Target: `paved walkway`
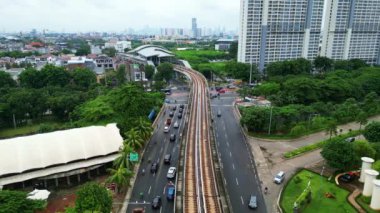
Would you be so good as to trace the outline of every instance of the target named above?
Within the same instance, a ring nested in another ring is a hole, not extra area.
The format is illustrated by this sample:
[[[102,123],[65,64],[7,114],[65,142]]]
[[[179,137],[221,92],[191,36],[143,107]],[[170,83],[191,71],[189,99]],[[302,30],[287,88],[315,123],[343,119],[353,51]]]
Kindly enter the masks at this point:
[[[362,191],[360,189],[356,189],[349,195],[348,200],[360,213],[366,213],[366,211],[357,203],[355,199],[360,195]]]
[[[286,171],[286,180],[292,176],[298,169],[312,167],[316,164],[321,163],[323,160],[318,149],[295,158],[287,159],[283,158],[284,153],[306,145],[316,143],[329,138],[329,136],[323,131],[293,140],[270,140],[251,137],[247,137],[253,154],[261,182],[262,182],[262,187],[268,187],[268,192],[265,196],[265,200],[268,212],[281,212],[277,205],[280,193],[285,183],[278,185],[273,183],[273,177],[280,171]],[[347,133],[350,129],[355,130],[359,129],[359,123],[352,122],[347,124],[338,126],[338,130],[342,129],[341,134]],[[380,121],[380,116],[376,116],[369,119],[369,121]]]

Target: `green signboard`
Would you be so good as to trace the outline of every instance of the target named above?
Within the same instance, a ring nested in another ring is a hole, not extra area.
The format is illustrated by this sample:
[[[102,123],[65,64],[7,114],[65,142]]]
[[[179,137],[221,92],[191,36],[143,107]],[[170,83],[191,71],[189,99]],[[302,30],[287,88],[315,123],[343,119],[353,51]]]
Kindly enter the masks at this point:
[[[138,160],[138,153],[130,153],[129,156],[129,160],[133,162],[137,162]]]

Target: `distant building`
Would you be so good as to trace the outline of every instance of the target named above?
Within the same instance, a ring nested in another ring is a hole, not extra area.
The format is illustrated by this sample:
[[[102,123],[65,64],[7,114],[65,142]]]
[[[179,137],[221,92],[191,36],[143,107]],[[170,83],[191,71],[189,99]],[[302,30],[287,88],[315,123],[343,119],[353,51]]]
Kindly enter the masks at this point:
[[[67,62],[65,65],[66,66],[68,70],[73,70],[76,68],[87,68],[93,71],[95,70],[96,65],[94,60],[92,59],[87,58],[83,56],[80,56],[76,57],[71,57]]]
[[[237,42],[237,40],[233,39],[218,39],[216,42],[215,46],[215,50],[220,51],[228,51],[230,49],[231,45],[233,42]]]
[[[132,45],[131,41],[118,41],[112,40],[108,42],[106,42],[104,47],[107,48],[115,48],[118,53],[124,53],[125,51],[125,49],[132,49]]]
[[[90,46],[91,50],[91,54],[101,54],[102,52],[100,47],[95,45],[92,45]]]
[[[117,54],[117,66],[124,64],[126,65],[126,75],[128,80],[133,81],[146,81],[145,74],[144,70],[146,65],[150,65],[154,67],[158,66],[161,62],[170,62],[174,61],[174,54],[168,50],[162,47],[154,45],[144,45],[125,53],[121,53]]]
[[[106,70],[110,69],[114,70],[114,63],[113,58],[109,57],[105,55],[99,55],[99,56],[95,58],[95,62],[96,66],[95,65],[94,72],[97,74],[103,74]]]
[[[196,18],[192,18],[192,37],[194,38],[198,38],[198,33],[197,20]]]

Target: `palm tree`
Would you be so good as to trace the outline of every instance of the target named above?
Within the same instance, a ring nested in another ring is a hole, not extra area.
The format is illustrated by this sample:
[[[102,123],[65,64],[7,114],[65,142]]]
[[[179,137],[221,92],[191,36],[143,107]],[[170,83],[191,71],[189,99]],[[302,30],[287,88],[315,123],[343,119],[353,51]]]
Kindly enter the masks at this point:
[[[367,118],[368,117],[367,113],[366,113],[363,111],[362,111],[357,115],[356,120],[356,122],[359,123],[360,127],[359,126],[359,130],[361,130],[362,125],[366,125],[368,121]]]
[[[142,137],[135,129],[132,129],[128,131],[126,135],[127,135],[127,139],[124,142],[124,144],[126,144],[130,146],[136,150],[142,147],[144,143],[144,139]]]
[[[142,117],[141,116],[138,120],[137,125],[135,128],[135,129],[141,136],[144,140],[148,140],[151,137],[153,129],[150,123]]]
[[[116,168],[123,167],[129,169],[131,169],[132,165],[132,163],[129,159],[129,154],[135,151],[133,149],[130,145],[124,143],[123,147],[119,150],[120,156],[115,159],[113,163],[114,167]]]
[[[337,133],[337,124],[336,120],[332,119],[330,119],[327,124],[327,128],[326,131],[328,135],[329,133],[330,137],[329,139],[331,139],[332,135],[336,135]]]
[[[111,176],[107,178],[107,182],[111,183],[111,182],[116,184],[118,187],[117,192],[121,191],[119,189],[125,186],[129,185],[129,181],[132,176],[133,176],[133,172],[130,170],[126,168],[121,166],[116,169],[112,168],[109,168],[108,171],[110,172]]]

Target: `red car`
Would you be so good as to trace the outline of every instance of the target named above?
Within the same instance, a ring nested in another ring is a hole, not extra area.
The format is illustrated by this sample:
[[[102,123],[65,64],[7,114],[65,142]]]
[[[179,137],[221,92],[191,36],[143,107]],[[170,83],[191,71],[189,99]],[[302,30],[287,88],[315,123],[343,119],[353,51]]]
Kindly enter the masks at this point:
[[[222,89],[218,91],[218,93],[223,94],[226,92],[224,89]]]

